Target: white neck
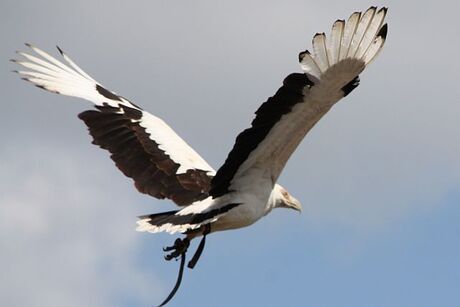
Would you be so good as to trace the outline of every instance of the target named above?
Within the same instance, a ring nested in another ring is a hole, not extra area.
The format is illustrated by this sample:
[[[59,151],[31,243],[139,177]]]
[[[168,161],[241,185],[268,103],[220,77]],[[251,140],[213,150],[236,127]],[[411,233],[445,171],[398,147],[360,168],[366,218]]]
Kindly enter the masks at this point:
[[[275,184],[272,190],[267,203],[266,208],[265,215],[269,213],[270,211],[279,206],[282,201],[282,195],[281,190],[283,189],[279,184]]]

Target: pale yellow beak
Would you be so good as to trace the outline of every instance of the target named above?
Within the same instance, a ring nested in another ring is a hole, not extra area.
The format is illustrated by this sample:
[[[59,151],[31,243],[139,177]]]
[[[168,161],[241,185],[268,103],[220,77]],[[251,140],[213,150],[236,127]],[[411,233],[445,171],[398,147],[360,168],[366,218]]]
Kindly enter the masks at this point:
[[[290,199],[285,203],[287,208],[296,210],[297,211],[300,213],[302,212],[302,207],[301,202],[294,198],[295,197],[290,196]]]

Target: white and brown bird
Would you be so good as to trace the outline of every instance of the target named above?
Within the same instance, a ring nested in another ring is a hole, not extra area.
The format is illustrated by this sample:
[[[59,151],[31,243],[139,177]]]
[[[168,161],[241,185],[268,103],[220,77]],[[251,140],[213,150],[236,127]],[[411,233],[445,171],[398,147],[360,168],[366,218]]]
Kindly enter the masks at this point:
[[[333,25],[329,37],[320,32],[313,37],[313,52],[305,51],[298,54],[302,72],[288,75],[276,93],[260,106],[250,127],[239,134],[233,147],[223,165],[216,171],[163,121],[127,99],[107,89],[77,66],[59,47],[66,65],[35,46],[26,44],[36,55],[18,52],[25,59],[12,61],[26,68],[17,72],[24,79],[45,90],[59,94],[78,97],[91,101],[97,109],[81,112],[79,117],[87,126],[95,144],[109,151],[117,167],[127,176],[132,178],[138,191],[160,199],[168,198],[180,206],[178,210],[145,215],[139,218],[137,230],[151,233],[164,232],[184,234],[184,238],[176,240],[173,246],[165,248],[167,261],[181,256],[181,269],[176,286],[169,297],[162,304],[168,303],[180,284],[185,256],[190,240],[199,236],[203,238],[194,257],[188,264],[193,269],[203,249],[206,235],[210,233],[249,226],[276,208],[288,208],[301,211],[301,204],[284,188],[276,183],[288,159],[311,128],[342,98],[348,95],[359,83],[359,75],[375,58],[384,45],[388,26],[383,22],[388,9],[372,7],[363,13],[354,12],[347,21],[337,20]]]

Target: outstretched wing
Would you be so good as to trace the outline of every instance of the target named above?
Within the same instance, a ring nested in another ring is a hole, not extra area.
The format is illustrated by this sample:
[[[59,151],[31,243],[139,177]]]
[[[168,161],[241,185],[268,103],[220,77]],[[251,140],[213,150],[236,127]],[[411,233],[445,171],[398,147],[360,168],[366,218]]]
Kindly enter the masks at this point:
[[[383,8],[377,11],[377,7],[371,7],[363,14],[357,12],[351,15],[347,22],[338,19],[333,25],[331,34],[327,40],[324,33],[316,34],[313,39],[313,54],[307,51],[299,54],[300,65],[304,73],[295,73],[288,76],[283,82],[283,86],[258,109],[251,127],[239,134],[234,145],[225,162],[212,180],[210,195],[216,198],[230,192],[257,186],[259,176],[271,176],[274,184],[290,156],[307,133],[336,102],[350,93],[359,83],[358,76],[375,57],[384,45],[387,31],[387,24],[382,26],[387,10]]]
[[[27,44],[37,55],[18,52],[26,60],[12,60],[29,70],[23,71],[17,71],[24,79],[45,90],[64,95],[78,97],[91,101],[95,104],[96,110],[89,110],[79,114],[79,118],[85,122],[93,139],[93,143],[110,152],[112,159],[123,173],[134,180],[135,185],[139,192],[147,194],[160,199],[169,198],[179,205],[183,206],[208,197],[211,179],[215,172],[212,167],[181,138],[161,119],[147,112],[128,100],[106,89],[82,70],[64,53],[58,48],[68,66],[34,46]]]

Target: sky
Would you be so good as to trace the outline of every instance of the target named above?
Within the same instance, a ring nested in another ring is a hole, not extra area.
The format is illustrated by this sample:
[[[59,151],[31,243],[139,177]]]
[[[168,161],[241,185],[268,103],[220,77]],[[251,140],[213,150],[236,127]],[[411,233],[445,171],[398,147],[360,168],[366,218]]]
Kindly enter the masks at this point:
[[[0,306],[113,306],[117,307],[152,306],[162,301],[174,284],[179,262],[164,262],[161,247],[172,244],[176,236],[135,232],[136,216],[174,209],[173,203],[138,194],[131,181],[118,171],[106,152],[90,144],[91,139],[77,114],[91,107],[89,102],[47,93],[25,83],[10,71],[17,68],[7,60],[16,56],[13,51],[26,49],[23,43],[30,42],[57,56],[57,44],[83,69],[101,83],[165,120],[214,167],[218,168],[233,145],[236,134],[248,126],[257,107],[279,88],[284,77],[299,70],[297,53],[311,47],[311,37],[317,32],[329,31],[333,22],[372,5],[388,6],[389,33],[383,52],[361,75],[361,85],[338,104],[312,129],[290,160],[279,181],[305,206],[302,214],[280,208],[249,228],[212,234],[195,270],[186,270],[182,286],[170,306],[460,306],[460,134],[459,39],[457,23],[460,2],[450,0],[428,1],[421,5],[412,1],[253,1],[111,1],[3,0],[0,4],[0,79],[2,86],[0,125]]]

